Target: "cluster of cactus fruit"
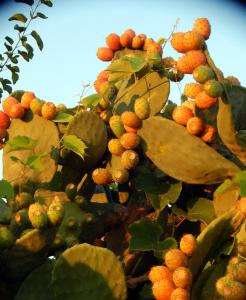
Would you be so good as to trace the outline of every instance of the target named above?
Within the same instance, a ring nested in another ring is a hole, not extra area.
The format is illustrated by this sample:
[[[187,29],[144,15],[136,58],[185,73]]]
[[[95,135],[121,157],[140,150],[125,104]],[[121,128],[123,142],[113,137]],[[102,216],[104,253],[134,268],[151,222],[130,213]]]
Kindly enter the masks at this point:
[[[112,32],[106,38],[107,47],[98,48],[97,56],[100,60],[110,62],[109,66],[99,73],[94,83],[96,93],[80,99],[77,106],[69,108],[40,100],[31,91],[16,91],[1,102],[4,111],[0,111],[0,146],[3,150],[3,178],[0,182],[0,299],[29,300],[59,299],[118,300],[132,299],[147,300],[207,300],[211,299],[242,300],[246,298],[245,262],[246,222],[246,157],[245,134],[246,90],[234,76],[225,78],[210,57],[206,43],[212,29],[207,18],[196,19],[192,31],[171,33],[170,41],[173,48],[184,55],[176,60],[166,55],[165,48],[170,39],[161,38],[156,41],[142,34],[138,35],[130,28],[120,36]],[[186,84],[182,92],[180,106],[168,99],[171,84],[180,84],[183,78],[192,74],[195,81]]]

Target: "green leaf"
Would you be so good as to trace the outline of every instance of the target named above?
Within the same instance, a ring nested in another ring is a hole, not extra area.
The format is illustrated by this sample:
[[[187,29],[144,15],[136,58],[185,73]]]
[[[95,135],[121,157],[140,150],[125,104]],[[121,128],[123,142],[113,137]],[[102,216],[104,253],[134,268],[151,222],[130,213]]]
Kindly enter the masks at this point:
[[[5,37],[5,38],[9,44],[13,45],[14,41],[13,39],[8,36]]]
[[[31,36],[35,39],[38,46],[41,51],[42,51],[43,47],[43,42],[41,38],[37,32],[36,31],[32,31],[31,34]]]
[[[244,171],[240,172],[237,176],[238,180],[239,180],[240,188],[240,196],[242,197],[246,197],[246,171]]]
[[[49,7],[52,7],[53,5],[53,3],[49,0],[41,0],[41,3]]]
[[[87,147],[85,143],[80,139],[74,135],[65,135],[63,138],[63,143],[65,148],[72,151],[78,155],[83,159],[84,159],[85,154],[85,150]]]
[[[17,24],[14,26],[14,29],[20,32],[20,33],[26,30],[26,27],[20,26]]]
[[[45,155],[41,155],[33,154],[34,155],[30,155],[27,160],[25,164],[31,169],[35,171],[41,172],[44,169],[41,160],[44,156]]]
[[[23,163],[22,160],[15,156],[10,156],[10,159],[14,162],[19,162]]]
[[[13,21],[13,20],[15,21],[19,21],[23,23],[26,23],[27,19],[25,15],[20,13],[16,14],[15,14],[8,19],[9,21]]]
[[[97,106],[99,102],[99,100],[102,98],[101,94],[93,94],[89,96],[84,98],[79,102],[87,107],[92,108]]]
[[[0,181],[0,198],[13,198],[14,196],[14,190],[11,184],[7,181],[3,179],[1,180]]]
[[[208,199],[204,198],[194,198],[190,200],[189,200],[187,204],[188,211],[187,216],[188,219],[192,221],[197,221],[199,220],[207,224],[214,220],[215,216],[214,208],[213,206],[213,202]]]
[[[139,295],[140,299],[139,297],[139,300],[155,300],[155,298],[152,293],[152,291],[151,284],[149,283],[145,283]]]
[[[10,223],[12,215],[12,211],[11,209],[4,200],[0,198],[0,224],[6,224]]]
[[[30,59],[29,60],[29,56],[27,52],[18,50],[18,52],[28,63]]]
[[[48,17],[42,13],[40,12],[39,11],[36,15],[36,17],[42,18],[43,19],[47,19]]]
[[[30,44],[26,43],[25,43],[24,47],[26,48],[29,59],[32,59],[34,55],[33,53],[34,49],[33,48]]]
[[[146,61],[144,56],[137,56],[133,57],[127,56],[125,56],[121,58],[123,59],[121,60],[129,62],[132,70],[132,72],[137,72],[141,70],[146,64]]]
[[[6,142],[8,149],[7,153],[8,152],[19,150],[30,150],[34,149],[37,144],[37,140],[34,140],[26,136],[16,136]]]
[[[23,3],[27,4],[31,6],[34,4],[34,0],[15,0],[15,2]]]
[[[72,115],[67,113],[61,112],[59,113],[58,113],[54,119],[52,121],[56,123],[67,123],[71,121],[73,117]]]
[[[11,46],[7,43],[5,41],[4,45],[8,51],[12,51],[13,47],[12,49],[12,46]]]
[[[12,81],[14,85],[18,80],[19,78],[19,75],[18,74],[13,72],[12,75]]]
[[[118,60],[114,60],[107,69],[108,70],[112,72],[118,72],[133,73],[132,67],[129,61],[120,59],[116,59]]]
[[[171,248],[176,248],[177,244],[175,240],[171,238],[166,239],[161,242],[160,238],[163,233],[163,229],[157,222],[145,220],[140,220],[128,227],[128,231],[131,235],[131,238],[129,242],[129,251],[154,251],[154,254],[158,257],[163,256],[163,252],[164,252]]]

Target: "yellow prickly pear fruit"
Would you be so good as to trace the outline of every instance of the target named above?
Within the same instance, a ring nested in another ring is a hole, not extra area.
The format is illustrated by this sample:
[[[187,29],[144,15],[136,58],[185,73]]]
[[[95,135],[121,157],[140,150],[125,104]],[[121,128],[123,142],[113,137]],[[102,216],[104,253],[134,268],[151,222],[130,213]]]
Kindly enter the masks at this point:
[[[139,119],[143,120],[148,118],[150,114],[150,106],[148,100],[147,100],[144,98],[137,98],[134,104],[134,109],[135,113]]]

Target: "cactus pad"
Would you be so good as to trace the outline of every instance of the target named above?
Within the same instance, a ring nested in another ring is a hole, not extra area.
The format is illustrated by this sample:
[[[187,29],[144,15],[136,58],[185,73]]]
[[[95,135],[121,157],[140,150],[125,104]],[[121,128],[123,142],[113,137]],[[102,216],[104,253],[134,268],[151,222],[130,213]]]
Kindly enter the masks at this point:
[[[55,299],[78,300],[82,299],[99,300],[124,300],[127,298],[126,293],[126,285],[123,271],[120,263],[115,255],[110,250],[103,248],[92,246],[88,244],[79,244],[67,250],[58,258],[53,271],[53,279],[52,283],[55,294]]]

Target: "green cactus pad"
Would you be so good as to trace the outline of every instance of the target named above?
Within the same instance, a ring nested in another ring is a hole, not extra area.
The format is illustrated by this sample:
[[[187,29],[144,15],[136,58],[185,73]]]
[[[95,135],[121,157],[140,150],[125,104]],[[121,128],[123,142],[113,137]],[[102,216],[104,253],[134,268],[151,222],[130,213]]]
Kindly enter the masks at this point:
[[[35,201],[40,203],[40,204],[44,205],[48,208],[54,199],[56,199],[62,202],[62,203],[67,202],[69,202],[69,200],[65,192],[60,192],[52,191],[44,189],[37,189],[34,195],[34,197]]]
[[[32,120],[28,122],[25,122],[19,119],[12,120],[11,124],[8,130],[9,139],[10,139],[16,136],[26,136],[32,139],[37,141],[37,145],[34,149],[34,153],[38,155],[47,154],[41,160],[43,171],[41,172],[36,171],[24,166],[18,162],[13,162],[11,159],[12,155],[24,161],[27,160],[29,156],[33,154],[33,150],[19,150],[8,152],[8,146],[4,148],[3,155],[3,177],[10,182],[15,185],[24,183],[28,180],[35,182],[49,182],[55,174],[57,167],[56,162],[52,158],[50,153],[53,147],[59,146],[59,138],[57,129],[54,123],[36,115],[34,115]]]
[[[92,300],[123,300],[127,299],[126,290],[126,285],[122,267],[116,256],[109,249],[92,246],[88,244],[79,244],[65,251],[58,259],[53,270],[53,277],[52,285],[55,292],[55,300],[79,300],[83,299]]]
[[[183,181],[187,183],[200,184],[210,183],[211,184],[221,182],[227,178],[236,174],[239,170],[239,168],[231,162],[223,157],[197,137],[191,136],[183,126],[179,125],[172,121],[158,116],[153,116],[148,119],[143,121],[143,126],[138,132],[138,133],[142,139],[142,145],[145,153],[161,171],[176,179]]]
[[[15,300],[54,300],[54,294],[51,286],[52,272],[53,267],[54,263],[50,261],[40,266],[30,273],[22,284],[18,291],[17,296],[16,294]]]
[[[165,104],[168,98],[170,89],[170,83],[168,78],[156,72],[151,72],[153,73],[149,73],[140,79],[134,84],[129,87],[122,93],[122,90],[115,100],[114,111],[116,114],[120,114],[127,110],[134,111],[134,103],[137,98],[141,97],[145,98],[149,101],[150,107],[150,115],[155,115],[161,111]]]
[[[79,169],[84,171],[89,169],[95,165],[102,157],[106,149],[107,145],[107,132],[105,123],[102,120],[96,113],[87,111],[83,111],[78,113],[77,113],[69,124],[67,130],[67,135],[74,135],[81,139],[86,145],[88,148],[84,151],[86,152],[84,160],[76,154],[72,153],[68,154],[65,160],[65,164],[71,164],[75,169]]]
[[[12,213],[10,208],[9,208],[4,200],[0,198],[0,224],[9,224],[11,220]]]

